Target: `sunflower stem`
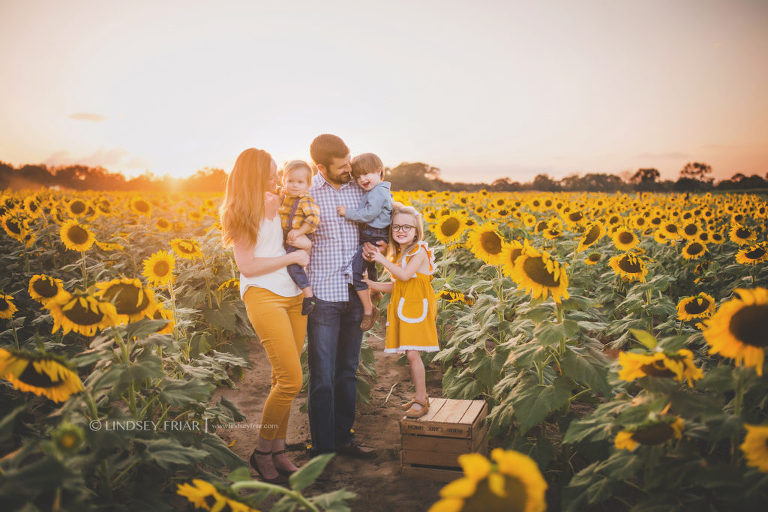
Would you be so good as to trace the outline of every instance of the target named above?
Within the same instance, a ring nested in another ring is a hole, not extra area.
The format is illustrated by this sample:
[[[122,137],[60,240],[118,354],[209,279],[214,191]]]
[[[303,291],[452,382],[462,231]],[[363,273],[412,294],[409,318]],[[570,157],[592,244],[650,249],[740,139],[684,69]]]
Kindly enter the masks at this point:
[[[16,349],[20,351],[20,344],[18,336],[16,327],[12,321],[11,324],[13,332],[13,336],[15,341]]]
[[[262,489],[288,496],[305,507],[309,510],[315,512],[319,512],[319,509],[309,501],[298,491],[291,490],[281,486],[259,481],[252,480],[248,481],[237,482],[231,485],[231,491],[236,492],[242,489]]]
[[[88,289],[87,268],[86,269],[85,252],[81,250],[81,268],[83,283],[83,289],[86,290]]]

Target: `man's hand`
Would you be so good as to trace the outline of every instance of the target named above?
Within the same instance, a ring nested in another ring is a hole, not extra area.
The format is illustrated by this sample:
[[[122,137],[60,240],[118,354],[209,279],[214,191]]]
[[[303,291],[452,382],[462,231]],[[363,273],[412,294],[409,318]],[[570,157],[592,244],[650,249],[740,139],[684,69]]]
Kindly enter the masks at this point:
[[[367,261],[375,261],[374,258],[376,252],[382,254],[386,251],[387,243],[388,242],[380,241],[376,243],[376,245],[366,242],[363,245],[363,258]]]
[[[337,211],[340,216],[344,217],[346,212],[346,207],[342,205],[337,207]]]

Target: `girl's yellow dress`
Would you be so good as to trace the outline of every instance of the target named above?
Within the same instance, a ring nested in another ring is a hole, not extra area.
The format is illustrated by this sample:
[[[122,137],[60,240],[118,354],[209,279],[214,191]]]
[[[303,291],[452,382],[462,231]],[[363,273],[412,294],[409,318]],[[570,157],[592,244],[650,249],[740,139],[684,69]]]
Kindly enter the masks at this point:
[[[400,258],[399,264],[405,268],[409,260],[420,251],[424,250],[428,254],[429,268],[428,274],[418,273],[408,281],[400,281],[393,278],[394,286],[387,309],[385,352],[391,353],[409,350],[417,350],[430,352],[439,350],[436,327],[437,305],[436,297],[431,284],[432,274],[434,270],[434,256],[432,251],[425,242],[421,241],[406,254]]]

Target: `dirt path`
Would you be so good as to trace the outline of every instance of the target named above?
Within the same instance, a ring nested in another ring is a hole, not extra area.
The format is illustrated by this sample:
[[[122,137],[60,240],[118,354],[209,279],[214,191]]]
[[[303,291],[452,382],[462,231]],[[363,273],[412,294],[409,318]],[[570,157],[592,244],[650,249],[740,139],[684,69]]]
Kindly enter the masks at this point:
[[[353,511],[388,512],[392,510],[425,511],[438,499],[439,490],[445,484],[400,476],[400,449],[399,420],[404,415],[400,405],[412,397],[413,391],[408,366],[397,364],[398,356],[383,353],[383,340],[379,334],[370,334],[368,340],[375,351],[378,377],[372,388],[371,404],[358,405],[355,426],[356,437],[361,443],[376,449],[379,457],[370,461],[336,456],[319,481],[310,488],[309,496],[345,487],[359,496],[349,503]],[[228,442],[235,441],[232,450],[247,461],[255,445],[257,430],[251,426],[259,423],[262,408],[270,387],[270,366],[260,342],[253,341],[250,356],[253,367],[246,372],[238,390],[223,388],[217,390],[215,397],[224,396],[237,405],[246,417],[240,428],[219,431],[220,436]],[[294,402],[289,423],[287,443],[293,459],[298,466],[308,461],[309,457],[303,448],[310,438],[307,414],[299,409],[306,403],[307,393],[301,393]],[[430,396],[439,397],[441,386],[440,369],[427,367],[427,388]],[[252,470],[255,479],[257,474]]]

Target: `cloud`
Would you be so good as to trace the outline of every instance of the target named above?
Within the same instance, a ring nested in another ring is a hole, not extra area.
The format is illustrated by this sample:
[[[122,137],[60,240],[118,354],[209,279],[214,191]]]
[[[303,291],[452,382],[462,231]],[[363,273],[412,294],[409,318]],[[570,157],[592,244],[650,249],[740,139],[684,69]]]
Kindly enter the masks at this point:
[[[69,115],[67,118],[80,121],[101,122],[107,120],[107,117],[96,113],[78,112],[80,113],[74,113]]]
[[[690,154],[679,152],[653,153],[645,152],[647,153],[642,153],[636,156],[637,158],[660,159],[681,159],[690,158]]]
[[[92,154],[87,156],[74,156],[67,151],[58,151],[51,154],[43,163],[49,166],[65,166],[78,164],[93,167],[100,166],[110,169],[117,167],[129,169],[147,168],[147,162],[141,158],[136,156],[131,156],[130,152],[122,148],[114,148],[108,149],[100,148]]]

